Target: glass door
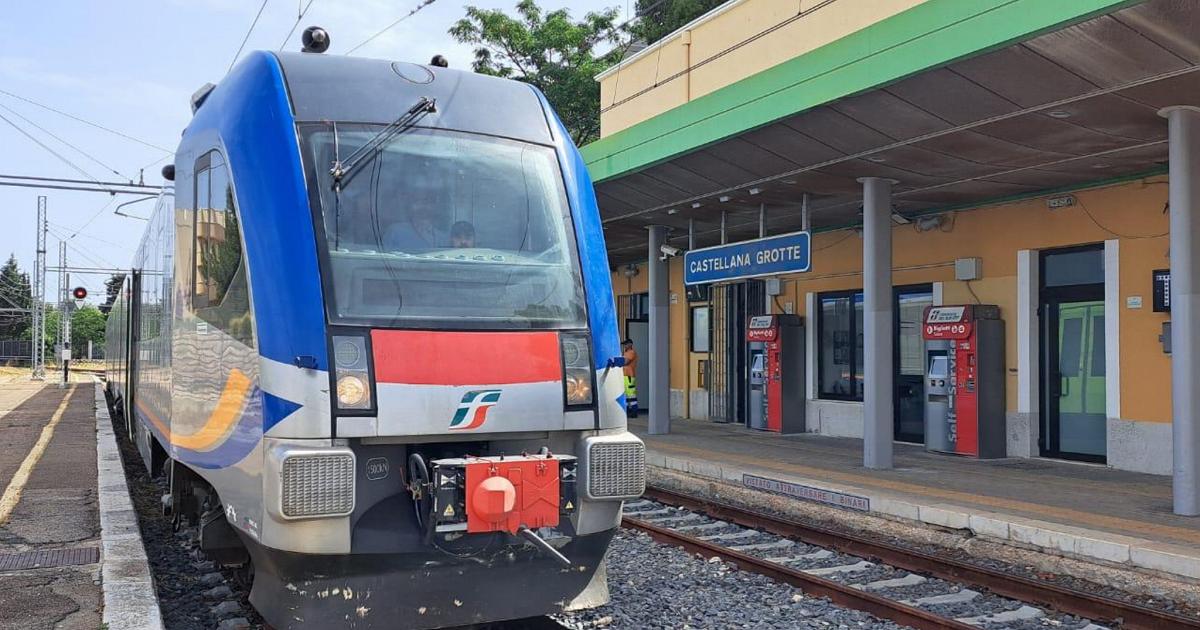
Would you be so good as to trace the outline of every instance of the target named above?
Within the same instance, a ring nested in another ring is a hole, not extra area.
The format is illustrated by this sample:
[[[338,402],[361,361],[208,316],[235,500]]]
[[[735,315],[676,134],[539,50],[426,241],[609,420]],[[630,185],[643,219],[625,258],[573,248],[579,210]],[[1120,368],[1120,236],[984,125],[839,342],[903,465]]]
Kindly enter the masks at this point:
[[[894,359],[895,372],[894,379],[894,440],[924,444],[924,416],[925,380],[924,376],[925,346],[922,331],[922,319],[925,308],[933,303],[932,287],[928,284],[919,286],[899,287],[895,290]]]
[[[1082,300],[1067,298],[1060,300],[1051,300],[1045,306],[1050,352],[1045,390],[1048,394],[1049,412],[1046,440],[1048,454],[1070,458],[1104,462],[1106,455],[1106,420],[1104,306],[1103,300]]]
[[[1087,461],[1106,462],[1106,432],[1104,273],[1103,246],[1098,244],[1042,251],[1040,255],[1041,349],[1041,431],[1039,443],[1041,455]]]

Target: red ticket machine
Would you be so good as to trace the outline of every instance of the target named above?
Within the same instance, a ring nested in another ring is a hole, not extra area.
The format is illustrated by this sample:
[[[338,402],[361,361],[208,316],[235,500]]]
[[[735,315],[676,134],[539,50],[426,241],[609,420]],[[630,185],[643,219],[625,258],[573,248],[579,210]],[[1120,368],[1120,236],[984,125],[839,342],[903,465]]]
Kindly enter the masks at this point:
[[[925,429],[927,450],[938,451],[984,458],[1006,457],[1005,402],[1004,325],[997,305],[927,306],[924,315],[923,335],[926,342],[926,376]]]
[[[751,317],[746,328],[746,339],[750,346],[750,369],[749,425],[754,428],[783,433],[799,433],[805,431],[805,357],[803,320],[798,315],[780,314]]]

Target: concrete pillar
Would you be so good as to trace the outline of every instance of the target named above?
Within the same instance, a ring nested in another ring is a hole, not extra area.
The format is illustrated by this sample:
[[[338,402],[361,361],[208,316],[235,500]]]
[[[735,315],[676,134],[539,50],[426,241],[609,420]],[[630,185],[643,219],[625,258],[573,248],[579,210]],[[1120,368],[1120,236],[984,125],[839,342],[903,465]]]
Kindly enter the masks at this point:
[[[893,318],[891,216],[891,187],[895,182],[889,179],[869,177],[858,179],[863,185],[863,243],[864,339],[863,375],[864,383],[864,467],[871,469],[889,469],[893,467]]]
[[[1159,114],[1169,119],[1169,207],[1172,345],[1173,499],[1175,514],[1188,516],[1200,516],[1200,389],[1195,386],[1200,375],[1200,108],[1189,106],[1164,108]]]
[[[648,402],[649,416],[648,425],[649,433],[653,435],[670,433],[669,396],[669,284],[668,265],[661,251],[661,246],[666,242],[667,226],[650,226],[648,258],[649,278],[649,329],[648,388],[645,397]],[[643,396],[639,391],[639,399]]]

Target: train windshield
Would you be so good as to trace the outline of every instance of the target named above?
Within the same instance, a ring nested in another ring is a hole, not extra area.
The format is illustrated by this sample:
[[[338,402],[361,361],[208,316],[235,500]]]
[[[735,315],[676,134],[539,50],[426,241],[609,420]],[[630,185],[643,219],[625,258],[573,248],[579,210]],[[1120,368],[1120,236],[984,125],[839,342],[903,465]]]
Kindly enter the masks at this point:
[[[340,123],[326,123],[301,126],[302,150],[316,190],[309,193],[318,205],[328,255],[327,290],[332,300],[329,311],[335,322],[402,327],[475,328],[561,328],[582,326],[585,318],[583,292],[570,216],[557,159],[552,148],[488,136],[414,128],[391,139],[363,160],[354,178],[338,183],[331,174],[331,166],[372,140],[384,126]]]

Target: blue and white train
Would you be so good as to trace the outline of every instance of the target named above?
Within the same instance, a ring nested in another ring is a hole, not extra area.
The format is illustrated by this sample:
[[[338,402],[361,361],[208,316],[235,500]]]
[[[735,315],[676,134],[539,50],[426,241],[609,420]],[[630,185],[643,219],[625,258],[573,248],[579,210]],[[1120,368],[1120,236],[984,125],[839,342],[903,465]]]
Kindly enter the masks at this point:
[[[607,602],[603,555],[619,521],[621,503],[644,489],[644,446],[626,427],[616,320],[603,234],[592,186],[578,151],[544,96],[526,84],[434,66],[316,54],[259,52],[247,56],[219,85],[198,91],[173,164],[173,188],[161,195],[108,323],[107,395],[150,471],[169,475],[171,495],[163,500],[176,520],[199,526],[201,548],[223,562],[253,567],[252,603],[273,628],[432,628],[540,615]]]

